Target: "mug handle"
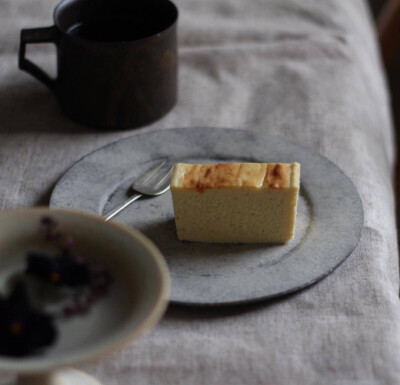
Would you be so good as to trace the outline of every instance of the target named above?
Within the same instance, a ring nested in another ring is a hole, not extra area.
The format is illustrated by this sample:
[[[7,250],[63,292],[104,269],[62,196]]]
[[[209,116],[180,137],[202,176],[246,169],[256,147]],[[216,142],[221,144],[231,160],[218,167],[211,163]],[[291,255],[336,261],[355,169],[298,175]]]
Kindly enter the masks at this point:
[[[51,91],[56,92],[56,87],[57,79],[53,79],[40,68],[30,60],[25,58],[26,45],[30,43],[53,43],[57,46],[60,40],[60,32],[56,26],[47,27],[30,29],[22,29],[20,37],[19,62],[19,68],[29,73],[47,86]]]

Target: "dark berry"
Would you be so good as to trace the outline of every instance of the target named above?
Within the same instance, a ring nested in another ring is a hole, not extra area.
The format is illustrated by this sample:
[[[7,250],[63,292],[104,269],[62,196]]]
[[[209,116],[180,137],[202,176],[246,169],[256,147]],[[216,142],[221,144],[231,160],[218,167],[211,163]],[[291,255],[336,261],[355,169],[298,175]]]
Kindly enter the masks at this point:
[[[12,356],[24,356],[40,352],[43,348],[52,344],[56,340],[57,333],[52,317],[33,306],[30,302],[25,285],[21,281],[17,284],[9,297],[0,301],[0,354]]]

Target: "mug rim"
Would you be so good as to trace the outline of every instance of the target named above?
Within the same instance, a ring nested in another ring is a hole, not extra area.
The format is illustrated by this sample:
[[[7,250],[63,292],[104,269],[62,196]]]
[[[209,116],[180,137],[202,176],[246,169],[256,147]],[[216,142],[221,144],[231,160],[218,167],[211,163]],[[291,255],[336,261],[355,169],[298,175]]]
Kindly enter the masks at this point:
[[[170,0],[164,0],[170,4],[175,12],[175,14],[170,24],[165,28],[151,35],[136,39],[132,40],[122,41],[96,41],[85,39],[68,34],[66,29],[60,26],[57,13],[61,11],[60,7],[67,6],[73,3],[79,2],[79,0],[63,0],[55,6],[53,13],[53,20],[56,27],[60,30],[62,34],[66,36],[73,41],[85,44],[94,45],[109,46],[113,46],[123,44],[137,44],[141,43],[146,42],[153,39],[158,39],[162,37],[172,31],[176,29],[178,18],[179,20],[179,11],[176,5]]]

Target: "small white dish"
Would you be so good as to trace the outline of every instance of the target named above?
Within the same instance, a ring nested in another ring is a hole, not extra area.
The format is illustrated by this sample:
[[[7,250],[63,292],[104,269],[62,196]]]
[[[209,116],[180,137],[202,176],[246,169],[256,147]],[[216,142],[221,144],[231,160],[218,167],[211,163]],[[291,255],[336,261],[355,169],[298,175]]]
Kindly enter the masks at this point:
[[[0,289],[3,293],[12,280],[12,276],[24,270],[27,251],[47,251],[51,247],[40,232],[40,219],[48,215],[59,223],[64,233],[73,236],[75,251],[91,263],[97,263],[109,271],[113,279],[108,292],[104,297],[93,305],[87,313],[55,321],[60,334],[54,345],[45,350],[42,354],[19,358],[0,356],[0,370],[18,373],[17,385],[68,385],[94,385],[99,383],[86,374],[66,367],[91,361],[120,348],[137,339],[160,320],[168,303],[170,283],[168,269],[161,254],[151,241],[137,230],[112,222],[105,222],[100,216],[73,211],[42,208],[27,209],[7,211],[0,213]]]

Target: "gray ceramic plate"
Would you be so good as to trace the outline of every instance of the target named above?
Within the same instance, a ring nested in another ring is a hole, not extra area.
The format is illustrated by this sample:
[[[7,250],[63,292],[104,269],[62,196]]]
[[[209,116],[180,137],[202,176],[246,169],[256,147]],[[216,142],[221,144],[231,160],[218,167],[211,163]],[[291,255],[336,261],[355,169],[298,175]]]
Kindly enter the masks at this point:
[[[167,158],[174,162],[210,163],[221,162],[301,162],[301,186],[296,227],[295,239],[284,245],[238,244],[204,244],[177,241],[171,196],[169,192],[159,197],[139,200],[114,219],[136,228],[153,240],[164,255],[169,266],[172,280],[171,301],[183,304],[210,305],[235,304],[277,297],[303,288],[317,281],[331,272],[350,255],[359,241],[363,225],[363,210],[361,201],[354,185],[340,169],[327,159],[308,149],[276,137],[250,131],[214,128],[181,128],[136,135],[109,145],[90,154],[75,164],[58,182],[53,192],[50,203],[52,207],[72,208],[101,214],[110,210],[130,194],[129,187],[134,180],[163,159]]]

